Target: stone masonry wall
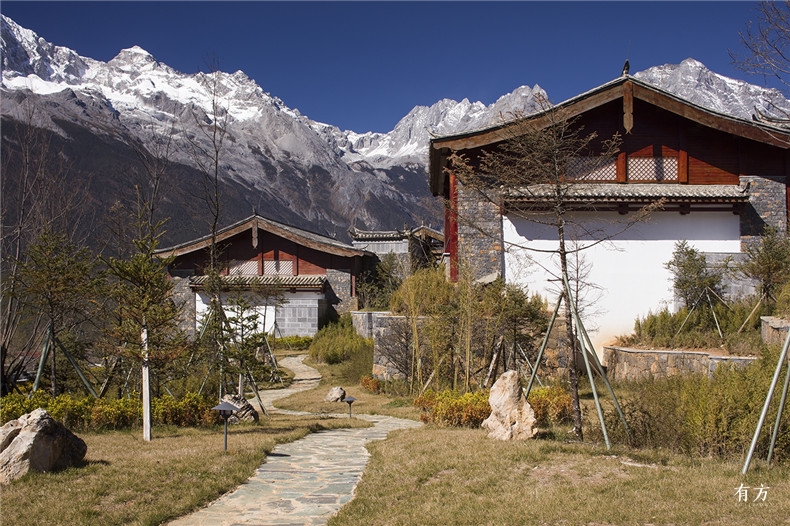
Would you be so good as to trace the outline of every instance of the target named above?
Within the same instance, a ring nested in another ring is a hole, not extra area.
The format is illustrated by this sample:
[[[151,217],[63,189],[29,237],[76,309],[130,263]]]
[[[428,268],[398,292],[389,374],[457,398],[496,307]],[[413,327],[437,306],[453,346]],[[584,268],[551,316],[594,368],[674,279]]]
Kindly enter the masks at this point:
[[[283,305],[278,307],[276,317],[277,325],[283,336],[314,336],[320,327],[321,322],[325,319],[327,309],[326,300],[321,299],[304,298],[300,299],[288,299]]]
[[[504,275],[504,255],[502,243],[502,233],[503,223],[500,208],[495,199],[491,201],[482,199],[478,193],[458,184],[458,251],[461,258],[460,265],[468,264],[475,280],[488,276],[500,277]]]
[[[357,298],[352,296],[352,276],[350,270],[345,270],[327,269],[326,273],[327,279],[336,298],[329,298],[333,305],[336,300],[335,309],[339,314],[357,309]]]
[[[353,311],[351,313],[353,328],[354,326],[356,333],[365,338],[373,338],[376,320],[378,317],[391,315],[389,311]]]
[[[397,339],[398,327],[403,325],[406,319],[404,316],[392,316],[387,313],[380,315],[370,316],[373,323],[372,329],[374,341],[374,353],[372,374],[377,378],[384,380],[399,379],[406,379],[405,375],[391,362],[385,349],[389,345]]]
[[[720,364],[746,365],[757,359],[753,357],[733,356],[721,356],[699,351],[649,350],[641,350],[616,347],[604,347],[603,365],[607,368],[607,375],[610,380],[619,381],[630,381],[651,378],[658,378],[690,373],[701,373],[711,375]]]
[[[782,232],[787,232],[787,213],[786,178],[782,176],[768,178],[756,176],[740,176],[741,184],[749,184],[749,193],[750,197],[749,204],[741,215],[741,242],[747,242],[755,236],[761,235],[765,226],[771,226]]]
[[[786,339],[790,328],[790,320],[786,320],[782,318],[771,316],[761,316],[761,334],[763,342],[773,345],[784,345]]]

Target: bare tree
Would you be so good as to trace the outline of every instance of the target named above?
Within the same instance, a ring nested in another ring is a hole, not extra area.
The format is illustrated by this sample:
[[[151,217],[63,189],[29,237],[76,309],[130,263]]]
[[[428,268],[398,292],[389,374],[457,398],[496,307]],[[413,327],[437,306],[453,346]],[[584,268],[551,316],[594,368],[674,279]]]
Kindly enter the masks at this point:
[[[188,140],[188,153],[202,175],[201,181],[203,192],[200,197],[205,204],[209,215],[210,240],[209,247],[209,263],[206,273],[205,289],[210,301],[209,315],[203,321],[204,325],[203,336],[216,356],[220,365],[219,398],[223,396],[223,366],[225,359],[223,350],[224,315],[221,299],[222,284],[220,276],[220,248],[217,243],[217,235],[222,217],[222,209],[221,176],[223,172],[221,164],[230,119],[229,102],[222,100],[221,73],[216,62],[209,64],[209,72],[201,75],[200,80],[210,97],[210,106],[207,112],[193,106],[192,123],[200,130],[197,135],[185,134]]]
[[[740,33],[742,42],[748,53],[743,55],[730,51],[730,55],[736,65],[746,72],[776,79],[785,86],[785,90],[790,87],[790,1],[786,0],[782,2],[764,1],[759,3],[756,22],[749,22],[745,31]]]
[[[19,113],[4,119],[1,180],[2,196],[0,227],[2,234],[2,266],[0,284],[0,364],[2,371],[2,396],[12,391],[21,375],[28,370],[46,335],[47,316],[44,311],[30,310],[20,280],[21,272],[29,263],[28,249],[43,232],[64,234],[70,242],[79,242],[75,238],[81,215],[84,210],[84,187],[69,177],[69,167],[53,142],[53,133],[45,128],[44,118],[33,101],[28,97],[19,104]]]

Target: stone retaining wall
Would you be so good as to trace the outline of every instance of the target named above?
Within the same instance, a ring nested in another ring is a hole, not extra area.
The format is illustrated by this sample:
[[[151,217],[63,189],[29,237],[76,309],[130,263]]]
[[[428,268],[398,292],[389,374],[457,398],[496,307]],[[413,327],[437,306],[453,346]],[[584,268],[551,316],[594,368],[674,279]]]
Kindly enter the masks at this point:
[[[768,344],[783,345],[787,337],[788,331],[790,328],[790,321],[785,319],[771,316],[761,316],[761,336],[763,341]]]
[[[607,369],[608,379],[616,381],[666,377],[690,373],[702,373],[711,375],[720,364],[748,365],[754,361],[756,357],[732,356],[722,356],[699,351],[655,350],[644,350],[614,347],[604,347],[603,364]]]
[[[391,315],[389,311],[352,311],[351,314],[353,327],[360,336],[367,338],[374,338],[374,329],[376,320],[378,317]]]

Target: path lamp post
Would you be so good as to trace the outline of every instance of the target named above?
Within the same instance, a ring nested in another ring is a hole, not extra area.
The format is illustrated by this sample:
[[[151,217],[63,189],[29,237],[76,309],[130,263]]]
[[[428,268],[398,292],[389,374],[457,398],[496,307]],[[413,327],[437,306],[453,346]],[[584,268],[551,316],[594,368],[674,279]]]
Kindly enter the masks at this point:
[[[353,417],[352,416],[352,411],[351,407],[354,401],[356,401],[356,398],[352,397],[345,397],[343,401],[345,401],[349,406],[349,418]]]
[[[238,408],[229,402],[223,401],[218,405],[212,408],[212,410],[220,411],[219,412],[224,421],[224,451],[227,452],[227,439],[228,423],[228,419]]]

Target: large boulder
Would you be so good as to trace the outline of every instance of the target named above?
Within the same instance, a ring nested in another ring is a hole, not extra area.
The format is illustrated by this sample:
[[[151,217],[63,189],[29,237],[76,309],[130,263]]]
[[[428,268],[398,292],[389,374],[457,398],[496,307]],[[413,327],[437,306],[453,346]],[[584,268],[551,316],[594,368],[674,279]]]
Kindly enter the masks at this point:
[[[500,440],[521,440],[531,438],[538,432],[534,427],[536,421],[534,412],[524,396],[519,380],[518,373],[514,371],[507,371],[501,375],[492,387],[489,397],[489,404],[492,409],[491,415],[482,423],[482,427],[489,431],[489,437]]]
[[[223,396],[222,401],[230,403],[238,408],[228,419],[228,424],[237,424],[241,422],[258,422],[259,418],[259,415],[256,409],[243,397],[233,394],[230,394]]]
[[[0,484],[7,484],[31,471],[40,472],[52,471],[76,465],[84,459],[87,449],[85,442],[60,423],[52,418],[44,409],[39,408],[17,419],[8,422],[0,428]]]
[[[341,402],[345,400],[346,394],[345,390],[343,388],[338,386],[339,387],[333,387],[326,396],[324,400],[328,402]]]

